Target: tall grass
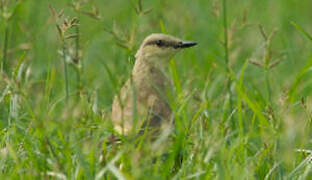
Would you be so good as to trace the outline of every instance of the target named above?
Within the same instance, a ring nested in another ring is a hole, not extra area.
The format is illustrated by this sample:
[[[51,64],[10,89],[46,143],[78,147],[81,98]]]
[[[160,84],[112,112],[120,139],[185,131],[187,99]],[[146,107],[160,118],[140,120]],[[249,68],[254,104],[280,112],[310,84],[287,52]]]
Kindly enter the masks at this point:
[[[312,2],[308,0],[297,2],[277,0],[250,1],[238,0],[191,1],[185,0],[157,1],[123,0],[109,1],[40,1],[40,8],[34,13],[33,8],[37,1],[2,1],[0,11],[0,57],[3,70],[0,75],[0,179],[190,179],[308,179],[311,175],[311,90],[311,68],[312,64],[311,47],[310,9]],[[119,94],[120,87],[128,79],[133,63],[135,53],[145,36],[154,32],[164,32],[184,39],[198,41],[198,46],[179,53],[168,65],[168,77],[173,80],[174,89],[168,90],[169,101],[174,113],[175,127],[164,132],[154,141],[148,141],[145,136],[124,136],[115,134],[111,120],[111,105],[114,96]],[[76,94],[78,98],[71,98]]]

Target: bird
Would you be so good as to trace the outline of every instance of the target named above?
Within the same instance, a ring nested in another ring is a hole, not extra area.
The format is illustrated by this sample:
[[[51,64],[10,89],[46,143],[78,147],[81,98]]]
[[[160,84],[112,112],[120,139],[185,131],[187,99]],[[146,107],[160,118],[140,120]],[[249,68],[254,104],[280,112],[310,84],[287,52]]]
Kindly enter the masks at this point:
[[[135,62],[129,78],[120,90],[114,97],[112,107],[112,121],[115,131],[120,134],[129,134],[130,132],[141,133],[146,129],[149,131],[158,132],[164,127],[167,127],[171,125],[172,111],[168,101],[168,88],[170,88],[171,81],[166,75],[165,70],[168,65],[170,60],[181,50],[187,48],[197,45],[197,42],[185,41],[170,35],[159,33],[153,33],[146,37],[141,44],[135,55]]]

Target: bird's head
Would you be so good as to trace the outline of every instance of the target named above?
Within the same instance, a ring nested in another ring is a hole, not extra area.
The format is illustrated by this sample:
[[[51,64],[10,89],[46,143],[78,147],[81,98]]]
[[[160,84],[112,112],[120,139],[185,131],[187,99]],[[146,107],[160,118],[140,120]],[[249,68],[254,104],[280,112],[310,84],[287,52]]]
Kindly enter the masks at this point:
[[[141,45],[136,55],[137,59],[141,57],[146,61],[153,61],[150,63],[163,64],[170,61],[170,59],[178,52],[182,49],[186,48],[191,47],[197,44],[198,43],[188,41],[184,41],[175,37],[169,35],[161,34],[152,34],[145,38],[145,39]]]

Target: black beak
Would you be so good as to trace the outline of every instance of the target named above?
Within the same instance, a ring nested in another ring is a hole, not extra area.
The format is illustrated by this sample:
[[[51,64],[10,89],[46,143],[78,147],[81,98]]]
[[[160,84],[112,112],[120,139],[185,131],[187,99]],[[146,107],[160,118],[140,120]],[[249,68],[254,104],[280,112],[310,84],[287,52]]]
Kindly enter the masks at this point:
[[[187,48],[197,45],[197,43],[195,42],[185,41],[183,41],[179,43],[176,47],[177,48]]]

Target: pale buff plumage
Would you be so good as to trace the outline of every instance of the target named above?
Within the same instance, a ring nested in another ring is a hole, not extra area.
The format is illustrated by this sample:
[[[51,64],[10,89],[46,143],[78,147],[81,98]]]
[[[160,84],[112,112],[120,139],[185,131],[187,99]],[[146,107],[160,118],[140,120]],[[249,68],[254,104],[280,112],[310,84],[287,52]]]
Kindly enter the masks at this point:
[[[144,40],[136,54],[136,61],[130,77],[120,91],[119,95],[116,95],[113,102],[112,111],[112,120],[116,131],[122,134],[126,134],[134,128],[134,130],[142,130],[147,125],[152,128],[149,129],[159,130],[161,127],[169,125],[171,117],[171,110],[167,100],[167,90],[169,87],[170,82],[164,73],[164,69],[170,60],[180,49],[196,45],[196,43],[190,42],[186,42],[172,36],[161,34],[152,34]]]

